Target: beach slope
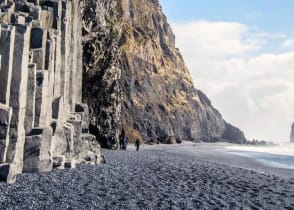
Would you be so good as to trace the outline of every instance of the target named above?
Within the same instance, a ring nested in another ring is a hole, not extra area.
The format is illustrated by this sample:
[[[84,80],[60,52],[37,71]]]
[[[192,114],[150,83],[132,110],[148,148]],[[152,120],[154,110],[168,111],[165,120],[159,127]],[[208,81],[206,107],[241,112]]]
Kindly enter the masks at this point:
[[[55,170],[47,174],[23,174],[19,176],[15,185],[0,183],[0,208],[23,209],[133,209],[239,209],[291,209],[294,205],[294,179],[290,177],[294,170],[288,170],[289,177],[281,175],[277,172],[254,170],[254,167],[246,169],[242,165],[242,161],[247,162],[240,156],[236,156],[230,165],[229,158],[222,150],[223,146],[213,146],[188,144],[181,146],[173,146],[145,147],[137,153],[131,145],[129,151],[112,151],[108,150],[102,151],[106,157],[107,164],[99,166],[81,166],[76,169],[67,171]],[[239,158],[240,167],[236,166]]]

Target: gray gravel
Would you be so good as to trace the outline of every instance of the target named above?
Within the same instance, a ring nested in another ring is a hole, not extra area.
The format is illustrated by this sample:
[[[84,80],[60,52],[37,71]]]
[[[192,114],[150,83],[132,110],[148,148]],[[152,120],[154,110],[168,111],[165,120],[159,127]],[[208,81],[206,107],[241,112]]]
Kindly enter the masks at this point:
[[[294,179],[279,177],[275,175],[268,175],[249,170],[204,160],[198,156],[194,156],[188,153],[173,152],[171,147],[169,152],[165,149],[155,149],[149,148],[138,152],[132,151],[103,151],[109,164],[98,166],[80,166],[76,169],[63,171],[59,170],[44,174],[25,174],[19,175],[16,184],[12,185],[0,183],[0,209],[129,209],[251,209],[294,209]]]

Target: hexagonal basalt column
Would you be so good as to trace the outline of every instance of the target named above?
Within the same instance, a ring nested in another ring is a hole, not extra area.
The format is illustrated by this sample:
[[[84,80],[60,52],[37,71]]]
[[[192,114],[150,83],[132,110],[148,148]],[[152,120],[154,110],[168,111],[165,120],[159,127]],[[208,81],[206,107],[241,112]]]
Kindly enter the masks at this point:
[[[25,141],[24,154],[24,164],[23,171],[24,173],[35,172],[44,172],[51,171],[53,166],[52,155],[52,136],[53,132],[51,127],[47,128],[40,128],[33,129],[32,134],[31,136],[27,136]]]
[[[9,143],[9,130],[11,117],[12,113],[12,109],[6,105],[0,104],[0,163],[2,162],[6,162],[6,158],[7,150]]]
[[[30,34],[30,27],[22,25],[15,25],[16,29],[14,47],[13,60],[12,75],[10,88],[10,92],[9,105],[13,110],[11,120],[9,133],[10,139],[9,146],[7,152],[7,163],[15,163],[17,173],[21,173],[23,164],[23,150],[25,138],[25,132],[24,127],[26,104],[26,97],[28,73],[29,50]]]
[[[12,75],[13,62],[14,52],[15,32],[15,28],[14,26],[6,25],[1,25],[1,29],[0,48],[1,61],[0,82],[0,102],[5,104],[9,104],[10,92],[11,79]]]

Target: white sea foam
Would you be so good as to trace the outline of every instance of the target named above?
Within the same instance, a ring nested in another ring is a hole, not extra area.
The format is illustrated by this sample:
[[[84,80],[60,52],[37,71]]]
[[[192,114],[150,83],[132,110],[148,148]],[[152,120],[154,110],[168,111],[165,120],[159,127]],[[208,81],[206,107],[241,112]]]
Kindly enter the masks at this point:
[[[258,146],[254,145],[250,146],[246,145],[242,146],[243,145],[237,146],[229,146],[225,148],[227,149],[236,150],[240,151],[257,152],[267,153],[272,154],[279,155],[294,156],[294,144],[288,143],[280,143],[279,145],[269,146]]]

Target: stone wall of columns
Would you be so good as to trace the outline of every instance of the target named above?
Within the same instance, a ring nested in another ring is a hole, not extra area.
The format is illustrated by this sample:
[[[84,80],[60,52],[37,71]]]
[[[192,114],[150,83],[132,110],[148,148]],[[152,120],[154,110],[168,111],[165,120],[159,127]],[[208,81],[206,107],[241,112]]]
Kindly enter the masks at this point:
[[[88,133],[88,125],[89,113],[87,105],[82,103],[82,53],[83,55],[80,10],[80,1],[76,0],[0,0],[1,11],[0,46],[0,56],[1,60],[0,71],[0,181],[14,182],[17,174],[24,172],[44,172],[52,170],[53,168],[74,167],[75,162],[99,163],[101,160],[100,147],[93,136]]]

